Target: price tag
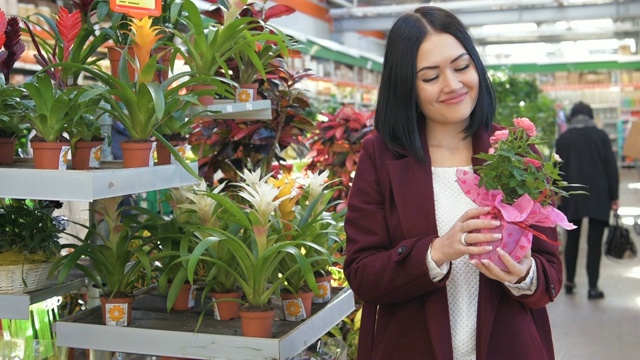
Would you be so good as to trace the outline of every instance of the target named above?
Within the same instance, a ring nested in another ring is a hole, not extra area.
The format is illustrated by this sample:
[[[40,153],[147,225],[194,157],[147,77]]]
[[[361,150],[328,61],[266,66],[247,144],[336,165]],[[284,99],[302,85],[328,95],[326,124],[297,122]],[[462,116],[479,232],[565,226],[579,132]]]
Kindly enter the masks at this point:
[[[110,7],[112,11],[122,13],[140,19],[144,18],[146,16],[159,16],[162,11],[162,0],[110,0]]]

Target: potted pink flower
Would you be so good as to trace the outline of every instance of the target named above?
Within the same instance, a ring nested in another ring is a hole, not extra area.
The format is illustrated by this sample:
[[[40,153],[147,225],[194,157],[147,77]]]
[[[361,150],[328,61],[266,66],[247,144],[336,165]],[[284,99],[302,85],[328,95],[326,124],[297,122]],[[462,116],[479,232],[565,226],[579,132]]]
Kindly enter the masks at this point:
[[[467,196],[479,206],[488,206],[493,208],[488,216],[500,218],[502,225],[500,229],[487,231],[501,231],[503,236],[499,247],[510,255],[515,261],[519,261],[530,249],[534,234],[546,241],[557,243],[535,230],[532,226],[552,227],[559,226],[569,230],[576,227],[569,223],[565,215],[554,207],[554,200],[558,196],[567,196],[576,192],[568,192],[562,189],[569,185],[561,179],[559,168],[562,161],[555,153],[548,162],[544,160],[535,147],[541,143],[536,137],[537,133],[535,125],[528,118],[517,118],[513,120],[515,127],[496,131],[490,139],[491,147],[488,152],[476,156],[485,162],[474,168],[475,172],[459,169],[457,173],[458,183]],[[488,259],[502,269],[507,269],[495,250],[488,253],[479,255],[470,255],[471,259]]]

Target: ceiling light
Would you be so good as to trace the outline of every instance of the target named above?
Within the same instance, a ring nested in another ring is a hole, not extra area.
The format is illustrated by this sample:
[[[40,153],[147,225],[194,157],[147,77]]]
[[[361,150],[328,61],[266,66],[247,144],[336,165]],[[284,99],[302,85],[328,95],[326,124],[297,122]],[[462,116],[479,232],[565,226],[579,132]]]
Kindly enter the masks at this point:
[[[514,23],[512,24],[485,25],[481,27],[482,33],[500,33],[521,32],[529,32],[537,30],[537,23]]]
[[[613,21],[608,18],[604,19],[580,20],[569,21],[570,28],[578,30],[588,30],[596,28],[611,28],[613,25]]]

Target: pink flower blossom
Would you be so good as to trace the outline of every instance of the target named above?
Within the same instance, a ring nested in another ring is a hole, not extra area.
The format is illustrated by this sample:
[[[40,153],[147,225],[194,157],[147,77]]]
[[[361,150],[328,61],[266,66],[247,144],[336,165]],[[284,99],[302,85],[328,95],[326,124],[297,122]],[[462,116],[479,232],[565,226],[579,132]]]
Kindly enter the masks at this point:
[[[490,143],[493,145],[497,144],[499,141],[503,141],[507,139],[509,136],[509,130],[501,130],[494,132],[493,136],[490,137]]]
[[[494,154],[496,150],[494,147],[490,147],[492,148],[489,148],[488,153],[489,154]]]
[[[513,121],[514,125],[519,128],[523,129],[528,135],[532,137],[537,135],[537,133],[535,125],[527,118],[515,118]]]
[[[530,164],[537,168],[541,166],[541,162],[537,160],[530,158],[525,158],[523,162],[526,165]]]

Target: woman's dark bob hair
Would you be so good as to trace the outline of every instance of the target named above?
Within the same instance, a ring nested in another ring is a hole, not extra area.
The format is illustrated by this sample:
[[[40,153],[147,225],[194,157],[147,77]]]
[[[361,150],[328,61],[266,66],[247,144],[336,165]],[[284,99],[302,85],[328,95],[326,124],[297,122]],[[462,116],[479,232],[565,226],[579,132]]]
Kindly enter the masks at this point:
[[[422,161],[426,161],[418,133],[418,123],[425,120],[417,106],[416,81],[417,58],[418,50],[427,35],[431,32],[445,33],[451,35],[460,42],[474,63],[479,76],[479,87],[477,103],[470,116],[470,123],[464,128],[465,139],[480,129],[488,129],[493,121],[496,109],[495,93],[490,78],[470,35],[466,28],[456,16],[447,10],[433,6],[421,6],[412,13],[404,14],[397,19],[389,33],[384,57],[383,68],[376,109],[375,128],[394,152],[412,156]]]

